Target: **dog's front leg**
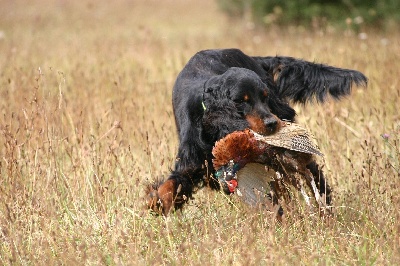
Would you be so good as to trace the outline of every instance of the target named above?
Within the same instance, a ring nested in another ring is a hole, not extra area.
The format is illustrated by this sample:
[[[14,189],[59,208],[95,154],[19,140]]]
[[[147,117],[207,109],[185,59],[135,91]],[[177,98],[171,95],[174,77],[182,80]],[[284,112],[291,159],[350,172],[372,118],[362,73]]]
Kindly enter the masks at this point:
[[[156,185],[152,185],[148,194],[148,207],[156,213],[158,214],[162,214],[166,217],[174,206],[174,199],[177,193],[175,188],[176,186],[174,180],[166,180],[165,182]]]
[[[162,215],[167,216],[172,210],[176,210],[182,208],[184,204],[190,199],[195,191],[203,185],[203,178],[205,174],[204,169],[197,169],[193,170],[188,170],[180,172],[174,171],[165,182],[161,182],[157,184],[151,186],[150,190],[148,194],[148,207],[155,212]]]

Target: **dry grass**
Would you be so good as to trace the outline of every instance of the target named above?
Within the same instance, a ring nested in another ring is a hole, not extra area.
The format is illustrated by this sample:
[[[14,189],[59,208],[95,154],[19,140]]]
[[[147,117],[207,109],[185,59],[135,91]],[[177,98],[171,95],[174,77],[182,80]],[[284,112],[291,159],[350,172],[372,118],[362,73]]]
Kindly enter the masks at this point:
[[[99,264],[114,265],[203,264],[264,265],[268,264],[337,265],[387,265],[400,263],[400,189],[399,132],[400,128],[399,103],[400,36],[399,32],[386,35],[372,31],[366,40],[340,32],[326,33],[312,33],[291,29],[260,31],[247,24],[229,21],[219,14],[213,1],[56,1],[16,1],[1,1],[0,13],[0,264]],[[335,218],[325,221],[305,210],[301,202],[295,201],[283,225],[276,224],[263,211],[249,210],[239,203],[232,204],[221,194],[202,190],[183,212],[166,219],[149,215],[143,208],[143,185],[159,175],[166,175],[173,165],[177,142],[171,104],[171,90],[175,77],[186,61],[198,50],[216,47],[239,47],[247,53],[257,55],[288,55],[363,71],[370,79],[368,90],[356,89],[348,100],[298,108],[299,121],[313,132],[326,156],[325,171],[334,189]]]

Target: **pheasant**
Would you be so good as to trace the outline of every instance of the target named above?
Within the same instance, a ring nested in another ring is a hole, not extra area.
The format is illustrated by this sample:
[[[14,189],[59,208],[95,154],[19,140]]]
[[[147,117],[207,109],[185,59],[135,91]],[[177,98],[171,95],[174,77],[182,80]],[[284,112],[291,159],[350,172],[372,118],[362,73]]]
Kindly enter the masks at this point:
[[[284,197],[286,199],[290,198],[284,183],[289,183],[299,190],[305,198],[308,205],[310,205],[309,198],[304,190],[303,184],[306,183],[313,193],[316,200],[320,207],[325,206],[317,188],[312,173],[307,169],[306,165],[312,161],[314,155],[323,156],[312,136],[304,128],[297,124],[283,121],[280,121],[281,125],[279,131],[272,135],[264,136],[250,129],[242,131],[236,131],[217,141],[212,151],[214,157],[213,164],[217,177],[225,191],[231,193],[237,192],[238,196],[243,196],[244,201],[252,205],[259,203],[263,203],[274,198],[265,191],[276,193],[276,198]]]

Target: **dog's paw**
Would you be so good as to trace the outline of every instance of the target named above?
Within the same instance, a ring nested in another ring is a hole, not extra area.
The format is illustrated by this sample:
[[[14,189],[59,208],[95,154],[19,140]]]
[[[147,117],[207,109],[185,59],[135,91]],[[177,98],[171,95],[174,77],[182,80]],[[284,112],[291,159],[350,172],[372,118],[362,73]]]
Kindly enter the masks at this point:
[[[175,185],[173,180],[168,180],[164,182],[151,185],[147,188],[147,207],[155,213],[161,215],[167,216],[174,206]]]

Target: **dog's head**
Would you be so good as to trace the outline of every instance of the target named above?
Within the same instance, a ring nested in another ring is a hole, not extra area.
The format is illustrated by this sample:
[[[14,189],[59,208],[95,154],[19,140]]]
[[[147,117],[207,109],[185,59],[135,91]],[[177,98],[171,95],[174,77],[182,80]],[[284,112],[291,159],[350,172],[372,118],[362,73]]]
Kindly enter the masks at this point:
[[[280,120],[275,114],[274,109],[279,108],[284,110],[278,113],[282,113],[290,119],[294,117],[295,111],[288,105],[283,103],[274,95],[274,91],[265,83],[261,79],[255,72],[247,69],[232,67],[220,76],[216,76],[208,80],[204,86],[203,102],[204,112],[203,123],[206,133],[211,136],[220,138],[235,131],[250,128],[257,132],[267,135],[275,133],[279,128]]]

